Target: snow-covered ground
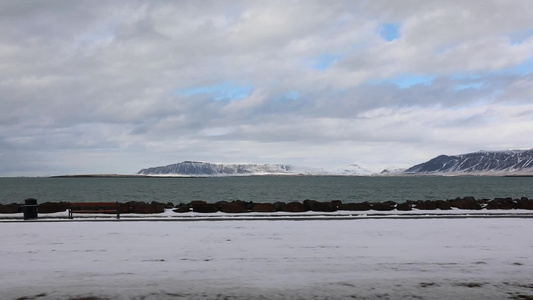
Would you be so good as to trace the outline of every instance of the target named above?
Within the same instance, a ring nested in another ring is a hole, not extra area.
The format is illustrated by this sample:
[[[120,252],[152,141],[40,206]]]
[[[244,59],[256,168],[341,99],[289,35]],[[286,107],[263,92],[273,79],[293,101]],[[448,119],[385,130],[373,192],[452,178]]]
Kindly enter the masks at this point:
[[[468,299],[532,299],[533,295],[533,218],[397,219],[374,219],[362,218],[353,220],[317,220],[291,221],[285,220],[168,222],[107,220],[99,222],[57,221],[17,222],[9,221],[0,223],[0,299],[197,299]]]

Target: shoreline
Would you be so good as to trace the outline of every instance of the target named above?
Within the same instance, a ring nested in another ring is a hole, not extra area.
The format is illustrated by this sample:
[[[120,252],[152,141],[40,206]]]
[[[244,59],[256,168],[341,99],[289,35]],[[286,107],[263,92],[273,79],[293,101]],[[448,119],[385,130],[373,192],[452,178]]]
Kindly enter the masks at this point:
[[[442,210],[428,211],[414,209],[410,211],[388,211],[384,212],[368,211],[356,212],[352,211],[318,212],[289,213],[285,212],[265,213],[199,213],[193,212],[176,214],[172,209],[167,209],[163,212],[151,214],[123,214],[118,220],[114,214],[94,213],[76,214],[73,219],[68,218],[68,211],[52,213],[42,213],[35,219],[23,219],[23,213],[9,214],[0,214],[0,223],[77,222],[143,222],[147,221],[162,222],[195,222],[256,221],[343,221],[366,220],[402,220],[454,219],[501,219],[505,218],[514,219],[533,219],[533,211],[529,210],[464,210],[455,208],[447,211]]]

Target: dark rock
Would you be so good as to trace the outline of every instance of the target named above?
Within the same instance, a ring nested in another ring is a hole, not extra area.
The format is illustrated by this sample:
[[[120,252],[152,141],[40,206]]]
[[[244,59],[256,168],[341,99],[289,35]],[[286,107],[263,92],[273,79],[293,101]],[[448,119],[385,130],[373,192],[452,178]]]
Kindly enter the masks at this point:
[[[229,203],[228,201],[219,201],[215,203],[215,207],[216,206],[218,210],[221,210],[221,208]]]
[[[486,204],[490,201],[492,200],[484,198],[482,199],[477,199],[477,202],[481,204]]]
[[[489,210],[493,210],[500,209],[500,204],[496,202],[488,202],[485,208]]]
[[[396,207],[397,210],[402,211],[408,211],[412,210],[412,208],[410,204],[406,202],[404,203],[398,204]]]
[[[389,211],[393,210],[394,206],[387,202],[375,202],[377,203],[372,203],[372,209],[378,211]]]
[[[507,210],[516,208],[516,202],[518,202],[512,199],[514,198],[509,197],[505,198],[496,198],[488,202],[486,209],[495,209],[496,205],[497,205],[498,209],[505,209]],[[491,204],[491,203],[495,203],[495,204]]]
[[[474,197],[466,197],[462,198],[457,198],[453,200],[450,200],[450,205],[451,207],[455,207],[459,209],[469,209],[478,210],[482,209],[481,205],[476,201]]]
[[[189,204],[193,209],[197,206],[202,206],[207,204],[207,202],[206,201],[198,200],[194,200],[189,203]]]
[[[305,200],[303,203],[305,207],[307,210],[325,212],[333,212],[337,210],[331,202],[321,202],[314,200]]]
[[[288,205],[284,202],[279,202],[280,201],[273,203],[273,204],[277,211],[285,211],[286,209],[286,205]]]
[[[533,210],[533,200],[530,200],[524,197],[517,201],[517,203],[516,208],[519,209]]]
[[[252,208],[254,203],[252,202],[254,201],[249,201],[235,200],[234,202],[238,204],[243,206],[247,211],[250,211]]]
[[[67,211],[69,207],[69,203],[67,202],[58,202],[60,203],[54,202],[45,202],[38,205],[38,212],[41,213],[54,213]]]
[[[213,213],[219,211],[218,207],[214,204],[210,204],[206,203],[202,205],[192,205],[192,207],[193,211],[199,213]],[[192,204],[192,202],[190,203]]]
[[[434,202],[437,209],[444,210],[450,210],[452,209],[449,202],[447,201],[442,200],[438,200]]]
[[[319,206],[321,203],[319,201],[307,199],[303,201],[304,206],[309,210],[313,210],[313,208]]]
[[[367,211],[371,209],[371,204],[367,202],[362,202],[364,203],[346,203],[342,204],[339,208],[339,210],[354,211]]]
[[[174,212],[179,213],[183,213],[190,212],[191,210],[189,206],[187,205],[184,205],[180,206],[173,210]]]
[[[246,207],[242,201],[233,201],[221,207],[220,211],[227,213],[244,213],[249,211],[246,208]]]
[[[6,205],[0,204],[0,213],[17,213],[22,212],[22,207],[21,205],[16,203],[11,203],[13,204],[8,204]]]
[[[277,210],[274,204],[268,203],[255,203],[252,207],[251,211],[254,212],[276,212]]]
[[[338,208],[342,205],[342,201],[340,200],[332,200],[331,203],[336,209],[340,209]]]
[[[420,210],[434,210],[438,207],[436,207],[436,203],[432,201],[428,200],[424,201],[418,201],[416,204],[416,208]]]
[[[299,202],[289,202],[291,203],[287,203],[284,208],[284,211],[289,212],[305,212],[309,210],[301,203]]]
[[[499,205],[499,209],[509,210],[517,208],[517,204],[516,204],[513,202],[507,202],[505,203],[500,203]]]
[[[164,203],[156,201],[152,201],[151,204],[154,205],[163,207],[165,209],[170,209],[174,208],[174,204],[171,202]]]

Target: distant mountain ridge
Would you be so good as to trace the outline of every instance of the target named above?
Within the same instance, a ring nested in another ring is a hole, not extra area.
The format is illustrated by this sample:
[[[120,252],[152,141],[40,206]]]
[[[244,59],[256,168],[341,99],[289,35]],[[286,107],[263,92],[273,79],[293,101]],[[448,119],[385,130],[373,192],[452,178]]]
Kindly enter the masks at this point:
[[[319,168],[308,168],[285,164],[225,164],[191,161],[186,161],[165,166],[153,167],[140,170],[136,175],[157,176],[241,176],[266,175],[309,175],[344,176],[368,176],[372,175],[391,176],[422,175],[485,175],[489,176],[516,175],[533,175],[533,149],[526,150],[482,151],[458,155],[440,155],[426,162],[416,165],[404,170],[397,168],[387,169],[378,174],[355,164],[345,166],[330,170]]]
[[[187,161],[182,162],[165,166],[155,167],[140,170],[137,174],[144,175],[167,175],[210,176],[233,175],[273,174],[289,174],[294,172],[291,166],[279,164],[219,164],[203,162]]]
[[[141,175],[162,176],[160,175],[173,176],[239,176],[262,175],[370,175],[372,172],[354,164],[333,171],[329,171],[318,168],[308,168],[282,164],[221,164],[204,162],[188,161],[165,166],[153,167],[140,170],[137,174]]]
[[[533,174],[533,148],[526,150],[487,151],[470,153],[459,155],[440,155],[426,162],[414,166],[405,170],[403,174],[457,174],[496,175]]]

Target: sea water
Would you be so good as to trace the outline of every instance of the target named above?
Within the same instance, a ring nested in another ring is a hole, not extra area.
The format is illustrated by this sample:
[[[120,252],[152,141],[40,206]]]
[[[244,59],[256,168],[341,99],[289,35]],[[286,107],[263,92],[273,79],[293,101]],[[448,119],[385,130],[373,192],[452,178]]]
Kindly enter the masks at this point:
[[[311,199],[322,201],[341,199],[344,203],[392,201],[401,202],[408,200],[443,200],[467,196],[473,196],[479,199],[492,199],[498,197],[526,197],[533,198],[533,177],[363,177],[279,176],[252,177],[175,178],[0,178],[0,204],[21,203],[27,198],[37,198],[39,203],[67,201],[74,202],[113,201],[126,202],[131,201],[184,203],[194,200],[203,200],[208,202],[240,200],[257,202],[296,201]]]

